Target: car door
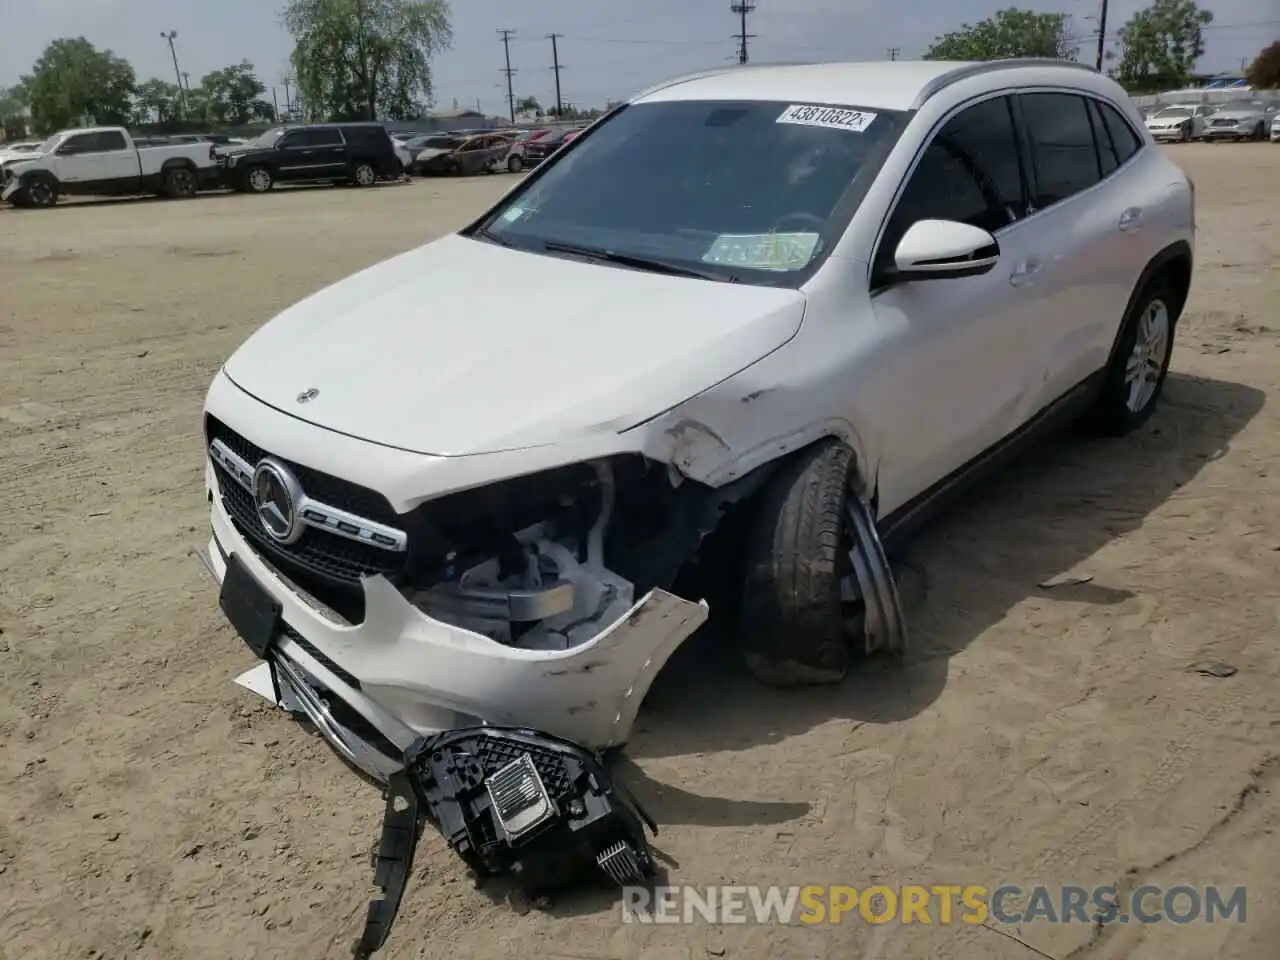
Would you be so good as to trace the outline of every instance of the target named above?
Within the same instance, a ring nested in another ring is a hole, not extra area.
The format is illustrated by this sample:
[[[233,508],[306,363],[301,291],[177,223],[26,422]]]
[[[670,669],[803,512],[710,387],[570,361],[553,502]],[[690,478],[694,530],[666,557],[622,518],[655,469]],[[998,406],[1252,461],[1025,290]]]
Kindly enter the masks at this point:
[[[1042,383],[1033,400],[1037,407],[1047,406],[1104,368],[1134,284],[1148,258],[1143,255],[1151,233],[1147,220],[1160,207],[1159,189],[1144,183],[1131,162],[1137,136],[1114,106],[1075,92],[1021,92],[1016,103],[1027,146],[1034,213],[1026,224],[1028,244],[1040,282],[1040,309],[1030,330]],[[1111,137],[1124,139],[1119,149]]]
[[[1037,386],[1027,360],[1027,328],[1039,312],[1037,279],[1027,272],[1027,194],[1010,97],[1002,95],[965,106],[935,129],[904,185],[880,238],[872,269],[873,309],[878,326],[900,332],[878,375],[894,383],[895,403],[875,413],[881,425],[883,442],[879,481],[882,514],[906,503],[999,442],[1027,418],[1027,394]],[[997,267],[981,276],[894,283],[888,273],[897,243],[910,225],[922,219],[953,219],[991,231],[1001,249]]]
[[[313,160],[319,173],[315,176],[326,178],[342,178],[348,174],[350,165],[346,139],[342,131],[336,127],[317,127],[308,131],[309,139],[313,152]]]
[[[139,176],[138,156],[121,131],[100,131],[73,135],[60,145],[56,154],[56,172],[59,180],[66,184],[79,184],[94,183],[106,185],[127,186],[129,181]]]

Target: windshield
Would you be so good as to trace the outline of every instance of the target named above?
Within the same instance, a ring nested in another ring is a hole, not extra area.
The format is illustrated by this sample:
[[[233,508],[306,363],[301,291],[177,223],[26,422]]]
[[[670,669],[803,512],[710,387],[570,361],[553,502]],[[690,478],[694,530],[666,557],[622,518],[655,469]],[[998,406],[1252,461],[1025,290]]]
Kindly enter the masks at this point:
[[[252,139],[244,145],[255,149],[272,148],[275,144],[286,131],[286,128],[272,128]]]
[[[1192,116],[1192,111],[1185,108],[1170,108],[1161,111],[1154,116],[1160,119],[1171,119],[1186,118]]]
[[[527,189],[497,207],[484,225],[488,238],[536,252],[560,245],[617,256],[654,259],[745,281],[764,282],[805,269],[832,241],[839,202],[853,186],[875,175],[868,161],[874,147],[896,127],[893,114],[841,107],[768,101],[678,101],[628,105],[569,148]]]

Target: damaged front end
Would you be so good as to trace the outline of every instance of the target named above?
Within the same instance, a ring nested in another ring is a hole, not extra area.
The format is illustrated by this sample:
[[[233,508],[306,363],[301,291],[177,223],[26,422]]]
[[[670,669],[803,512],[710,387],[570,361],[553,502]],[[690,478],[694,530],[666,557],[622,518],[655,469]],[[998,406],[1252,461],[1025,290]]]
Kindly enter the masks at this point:
[[[363,934],[354,951],[357,957],[369,957],[386,943],[406,889],[421,828],[430,822],[464,861],[478,882],[497,876],[510,876],[521,894],[536,900],[581,883],[610,882],[620,887],[645,884],[654,872],[644,827],[656,832],[656,825],[621,786],[613,782],[597,756],[574,743],[529,729],[477,727],[455,730],[418,741],[406,752],[404,769],[392,777],[388,787],[382,835],[374,863],[374,882],[384,895],[370,903]]]
[[[380,784],[399,766],[399,754],[419,737],[478,723],[529,726],[597,749],[624,744],[644,695],[671,653],[706,620],[709,608],[668,591],[730,505],[755,491],[769,470],[725,487],[710,488],[640,454],[620,454],[502,479],[433,497],[402,513],[373,490],[262,449],[210,414],[207,419],[213,534],[206,563],[222,586],[226,615],[228,570],[234,568],[237,591],[265,595],[255,605],[276,608],[272,638],[260,641],[262,665],[238,679],[244,685],[294,712],[305,713],[341,755]],[[297,522],[281,534],[263,521],[274,489],[264,479],[279,482]]]

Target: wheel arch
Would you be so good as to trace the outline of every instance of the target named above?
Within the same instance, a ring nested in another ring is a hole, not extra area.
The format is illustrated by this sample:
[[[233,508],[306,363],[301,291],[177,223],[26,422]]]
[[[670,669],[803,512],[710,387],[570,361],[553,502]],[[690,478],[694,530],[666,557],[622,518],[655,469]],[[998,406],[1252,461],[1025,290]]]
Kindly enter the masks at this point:
[[[173,169],[182,168],[188,169],[194,172],[197,170],[197,166],[190,158],[184,157],[174,157],[166,160],[162,163],[161,170],[162,173]]]
[[[1174,323],[1179,319],[1189,296],[1194,262],[1194,256],[1190,243],[1184,240],[1179,240],[1162,249],[1147,264],[1134,286],[1121,317],[1113,342],[1106,369],[1110,368],[1114,361],[1125,327],[1124,319],[1129,316],[1138,300],[1154,282],[1168,280],[1178,300],[1171,306]]]

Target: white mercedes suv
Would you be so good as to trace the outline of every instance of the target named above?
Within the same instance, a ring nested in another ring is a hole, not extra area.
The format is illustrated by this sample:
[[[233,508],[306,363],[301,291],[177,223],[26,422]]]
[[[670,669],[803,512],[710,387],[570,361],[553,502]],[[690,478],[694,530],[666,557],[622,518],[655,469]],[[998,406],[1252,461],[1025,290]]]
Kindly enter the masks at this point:
[[[1155,145],[1125,93],[1107,77],[1073,63],[1019,60],[988,63],[904,62],[725,68],[667,82],[612,110],[465,228],[317,292],[271,320],[234,353],[212,383],[204,410],[213,534],[205,560],[221,583],[221,609],[261,662],[240,681],[311,719],[347,761],[385,781],[417,736],[481,722],[532,727],[598,748],[624,743],[655,673],[708,616],[707,603],[680,596],[677,579],[722,519],[740,529],[741,645],[751,669],[767,683],[837,682],[861,652],[900,653],[907,635],[887,555],[929,513],[1027,439],[1072,421],[1115,435],[1140,426],[1157,405],[1192,276],[1194,185]]]

